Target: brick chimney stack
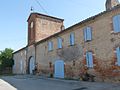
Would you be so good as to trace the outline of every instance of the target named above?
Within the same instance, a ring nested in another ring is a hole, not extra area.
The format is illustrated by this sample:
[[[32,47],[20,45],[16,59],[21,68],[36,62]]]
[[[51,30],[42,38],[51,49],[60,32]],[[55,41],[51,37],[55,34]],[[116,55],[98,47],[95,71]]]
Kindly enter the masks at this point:
[[[120,4],[118,0],[106,0],[106,10],[109,10]]]

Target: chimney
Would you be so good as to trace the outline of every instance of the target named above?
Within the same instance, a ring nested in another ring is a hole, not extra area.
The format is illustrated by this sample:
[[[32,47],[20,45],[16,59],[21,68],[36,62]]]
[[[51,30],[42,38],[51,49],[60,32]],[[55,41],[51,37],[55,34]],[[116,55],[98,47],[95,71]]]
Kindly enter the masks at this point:
[[[61,30],[65,30],[65,26],[63,24],[61,27]]]
[[[120,4],[118,0],[106,0],[106,11],[111,9]]]

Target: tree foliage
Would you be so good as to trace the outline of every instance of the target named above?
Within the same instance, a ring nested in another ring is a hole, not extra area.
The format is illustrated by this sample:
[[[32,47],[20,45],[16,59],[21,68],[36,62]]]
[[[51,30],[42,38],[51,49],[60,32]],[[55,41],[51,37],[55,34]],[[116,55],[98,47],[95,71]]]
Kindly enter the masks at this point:
[[[12,56],[13,50],[9,48],[6,48],[6,49],[0,52],[0,69],[5,69],[7,67],[13,67],[11,66],[15,63],[14,62],[12,58]]]

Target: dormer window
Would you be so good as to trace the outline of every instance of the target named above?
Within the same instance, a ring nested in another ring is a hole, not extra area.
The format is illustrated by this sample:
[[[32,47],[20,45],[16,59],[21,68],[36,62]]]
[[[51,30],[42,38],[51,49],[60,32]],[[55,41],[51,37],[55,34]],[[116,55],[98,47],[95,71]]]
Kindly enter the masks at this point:
[[[32,21],[30,25],[31,29],[33,28],[33,23]]]

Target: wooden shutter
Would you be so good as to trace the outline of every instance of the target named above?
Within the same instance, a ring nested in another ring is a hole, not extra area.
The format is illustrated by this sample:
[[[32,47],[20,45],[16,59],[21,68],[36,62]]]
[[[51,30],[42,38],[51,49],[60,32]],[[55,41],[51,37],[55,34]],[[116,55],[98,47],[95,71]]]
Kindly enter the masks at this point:
[[[87,27],[87,40],[92,40],[92,31],[91,27]]]
[[[117,15],[113,17],[113,22],[114,32],[117,32],[115,33],[120,32],[120,15]]]
[[[87,51],[86,56],[87,67],[93,68],[93,57],[92,52],[88,52]]]
[[[85,41],[89,41],[92,40],[92,28],[90,27],[86,27],[84,30],[84,39]]]
[[[75,37],[74,33],[71,33],[70,36],[70,45],[74,45],[75,43]]]
[[[58,48],[62,48],[62,38],[58,37]]]
[[[50,41],[48,43],[48,51],[54,50],[53,49],[53,43],[54,42]]]
[[[84,40],[87,41],[87,29],[85,27],[84,32]]]
[[[120,66],[120,47],[116,48],[117,61],[117,65]]]

